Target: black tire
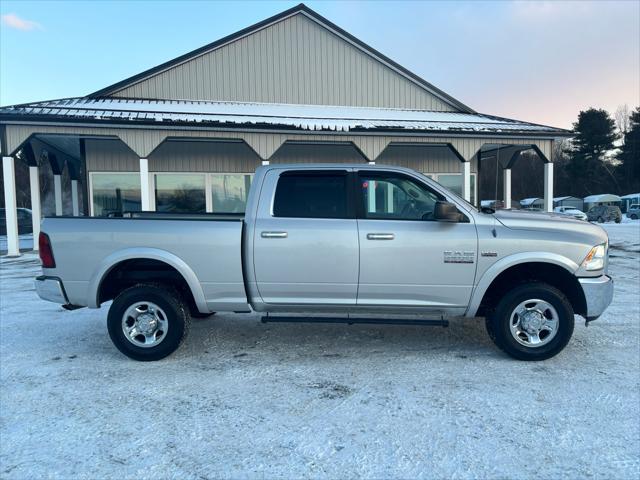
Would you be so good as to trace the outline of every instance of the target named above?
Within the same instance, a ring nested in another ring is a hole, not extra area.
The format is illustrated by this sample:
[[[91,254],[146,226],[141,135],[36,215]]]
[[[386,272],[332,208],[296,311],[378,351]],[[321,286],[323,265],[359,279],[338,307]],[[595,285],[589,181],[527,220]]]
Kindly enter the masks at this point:
[[[114,300],[109,310],[107,323],[109,335],[117,349],[130,358],[140,361],[155,361],[166,357],[174,352],[181,344],[187,336],[190,325],[190,317],[185,303],[178,291],[169,286],[154,284],[138,284],[123,291]],[[125,335],[123,331],[123,317],[128,308],[138,302],[151,302],[157,305],[164,312],[168,326],[164,338],[156,345],[144,348],[133,344]]]
[[[556,288],[544,283],[535,282],[518,285],[501,298],[493,310],[489,312],[486,318],[486,325],[489,336],[498,347],[513,358],[526,361],[537,361],[549,359],[562,351],[569,341],[573,333],[574,327],[574,314],[572,306],[565,295]],[[510,330],[511,315],[518,305],[530,299],[539,299],[550,304],[556,311],[559,316],[557,334],[545,344],[538,347],[532,347],[523,345],[516,340]]]
[[[629,217],[633,220],[637,220],[638,218],[639,217],[635,214],[633,214]]]
[[[605,221],[603,217],[598,217],[597,222],[600,223],[604,223]]]
[[[615,219],[615,223],[621,223],[621,219],[620,217],[616,217]]]

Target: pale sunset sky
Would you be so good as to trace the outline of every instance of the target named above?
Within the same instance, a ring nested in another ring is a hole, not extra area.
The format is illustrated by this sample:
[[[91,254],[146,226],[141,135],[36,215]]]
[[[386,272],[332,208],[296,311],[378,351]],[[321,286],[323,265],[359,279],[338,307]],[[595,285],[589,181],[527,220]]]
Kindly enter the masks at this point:
[[[590,107],[603,108],[613,113],[621,103],[633,108],[640,104],[640,0],[622,1],[541,1],[537,2],[485,1],[347,2],[317,1],[304,2],[311,8],[394,60],[479,112],[569,128],[580,110]],[[257,22],[299,3],[278,1],[233,2],[201,1],[23,1],[1,0],[0,5],[0,105],[85,95]]]

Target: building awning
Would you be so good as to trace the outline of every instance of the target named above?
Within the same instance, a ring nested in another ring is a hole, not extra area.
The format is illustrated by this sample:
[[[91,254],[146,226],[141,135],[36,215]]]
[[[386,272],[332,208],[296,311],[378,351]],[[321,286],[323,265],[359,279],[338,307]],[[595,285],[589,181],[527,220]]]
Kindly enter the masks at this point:
[[[622,199],[633,199],[640,198],[640,193],[632,193],[619,197]]]
[[[43,121],[97,123],[178,124],[217,126],[241,126],[283,128],[318,131],[341,131],[396,130],[459,133],[521,134],[553,137],[570,136],[571,132],[557,128],[481,114],[360,107],[342,107],[315,105],[161,100],[123,99],[108,98],[95,99],[85,97],[30,103],[0,108],[0,121]]]

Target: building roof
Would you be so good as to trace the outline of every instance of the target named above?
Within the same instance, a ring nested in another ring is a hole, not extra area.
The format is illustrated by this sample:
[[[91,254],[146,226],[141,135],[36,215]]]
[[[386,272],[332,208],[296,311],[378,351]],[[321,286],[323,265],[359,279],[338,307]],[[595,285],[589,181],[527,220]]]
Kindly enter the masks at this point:
[[[96,99],[83,97],[31,103],[0,108],[0,120],[11,121],[45,121],[95,123],[160,124],[166,125],[195,124],[210,126],[269,128],[327,131],[397,130],[460,133],[520,134],[554,136],[571,135],[566,130],[509,119],[474,113],[441,112],[367,107],[342,107],[311,105],[161,100],[124,99],[110,98]]]
[[[92,93],[87,97],[96,98],[110,96],[116,92],[156,74],[174,67],[206,53],[214,50],[296,14],[302,14],[324,27],[334,32],[373,58],[384,63],[401,74],[420,87],[439,98],[459,111],[470,113],[476,113],[472,109],[381,53],[352,35],[302,3],[232,34],[206,45],[152,68],[130,77]]]
[[[612,194],[598,194],[585,197],[584,200],[585,203],[612,202],[620,202],[622,197]]]
[[[543,198],[535,197],[531,197],[529,198],[521,199],[519,203],[523,206],[528,206],[533,204],[538,201],[542,201],[544,200]]]
[[[631,199],[640,198],[640,193],[631,193],[620,197],[622,199]]]
[[[561,201],[569,199],[583,200],[581,198],[572,196],[562,196],[560,197],[554,197],[553,200],[556,201]]]

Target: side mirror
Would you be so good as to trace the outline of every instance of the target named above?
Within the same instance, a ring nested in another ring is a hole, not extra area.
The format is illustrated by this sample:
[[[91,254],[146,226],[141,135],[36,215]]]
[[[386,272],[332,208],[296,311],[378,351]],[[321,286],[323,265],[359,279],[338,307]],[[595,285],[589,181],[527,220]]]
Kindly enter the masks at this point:
[[[449,202],[443,201],[437,201],[435,205],[434,214],[434,219],[438,221],[449,222],[459,222],[461,218],[461,215],[454,204]]]

